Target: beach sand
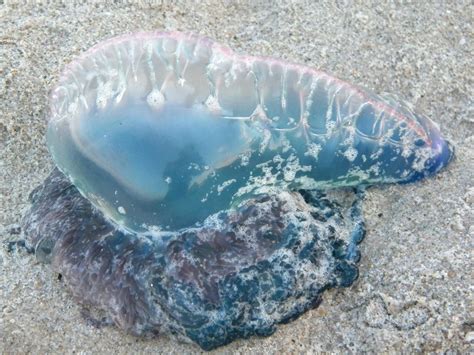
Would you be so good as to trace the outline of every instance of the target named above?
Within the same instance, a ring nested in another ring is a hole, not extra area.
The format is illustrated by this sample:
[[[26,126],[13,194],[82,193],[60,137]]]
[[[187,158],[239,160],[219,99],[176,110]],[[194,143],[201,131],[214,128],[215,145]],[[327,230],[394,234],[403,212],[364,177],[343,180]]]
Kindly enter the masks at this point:
[[[271,337],[240,340],[219,349],[215,353],[246,352],[267,353],[333,351],[338,352],[453,351],[466,352],[474,350],[473,243],[474,198],[473,31],[472,27],[474,7],[469,1],[427,2],[417,1],[410,5],[398,6],[384,2],[355,6],[343,0],[316,4],[312,1],[287,4],[272,1],[206,2],[184,5],[131,5],[91,3],[75,5],[12,5],[0,0],[0,213],[0,307],[0,353],[188,353],[201,351],[196,345],[183,344],[167,337],[144,339],[125,334],[114,327],[97,328],[84,321],[81,310],[57,275],[21,249],[8,253],[4,242],[20,239],[17,226],[28,205],[28,193],[44,179],[53,167],[44,138],[48,112],[48,94],[65,65],[94,44],[116,35],[146,30],[187,30],[209,36],[241,53],[273,56],[312,66],[379,92],[385,91],[399,94],[436,121],[456,148],[457,159],[445,170],[433,178],[412,185],[375,187],[368,190],[364,206],[368,234],[361,247],[360,277],[351,288],[326,291],[322,305],[289,324],[283,325]]]

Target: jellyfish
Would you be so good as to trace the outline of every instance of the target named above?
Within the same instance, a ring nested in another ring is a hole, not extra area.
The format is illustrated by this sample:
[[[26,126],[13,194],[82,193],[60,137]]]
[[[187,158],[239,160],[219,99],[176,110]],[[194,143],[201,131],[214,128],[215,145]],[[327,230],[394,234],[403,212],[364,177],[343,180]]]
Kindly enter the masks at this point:
[[[127,35],[105,41],[87,51],[66,68],[51,94],[47,138],[48,147],[56,167],[46,181],[30,194],[32,204],[23,221],[26,244],[40,260],[51,264],[54,271],[62,274],[73,295],[85,305],[105,311],[108,320],[131,334],[168,334],[192,341],[207,351],[242,337],[271,335],[279,323],[289,322],[320,303],[323,292],[332,287],[349,287],[358,276],[359,245],[365,234],[361,203],[365,187],[386,183],[411,183],[438,172],[453,158],[453,148],[442,136],[437,125],[391,94],[379,95],[311,68],[270,58],[241,55],[203,36],[176,32],[156,32]]]

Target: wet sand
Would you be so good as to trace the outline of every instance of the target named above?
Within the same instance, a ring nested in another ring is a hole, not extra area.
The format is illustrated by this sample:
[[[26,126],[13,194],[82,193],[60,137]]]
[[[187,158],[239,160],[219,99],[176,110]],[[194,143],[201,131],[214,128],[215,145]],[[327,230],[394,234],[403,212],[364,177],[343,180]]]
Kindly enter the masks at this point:
[[[361,246],[360,277],[351,288],[326,291],[322,305],[293,322],[280,326],[274,336],[237,341],[214,352],[273,353],[331,351],[338,352],[459,351],[464,353],[473,350],[474,336],[473,258],[474,184],[473,52],[472,17],[474,6],[459,0],[448,6],[419,3],[406,6],[380,4],[361,6],[343,5],[352,1],[299,2],[276,5],[271,1],[209,2],[194,5],[106,5],[93,3],[77,5],[0,5],[0,236],[2,243],[0,247],[0,353],[193,353],[201,351],[197,346],[179,343],[170,338],[142,339],[127,335],[113,327],[96,328],[84,320],[81,310],[57,275],[22,250],[7,252],[4,242],[18,240],[17,226],[28,204],[28,193],[47,176],[52,167],[44,136],[48,115],[47,97],[62,68],[76,56],[100,41],[116,35],[142,30],[188,30],[209,36],[241,53],[273,56],[312,66],[379,92],[386,91],[398,94],[437,122],[456,148],[457,158],[447,169],[433,178],[413,185],[369,188],[364,206],[368,234]]]

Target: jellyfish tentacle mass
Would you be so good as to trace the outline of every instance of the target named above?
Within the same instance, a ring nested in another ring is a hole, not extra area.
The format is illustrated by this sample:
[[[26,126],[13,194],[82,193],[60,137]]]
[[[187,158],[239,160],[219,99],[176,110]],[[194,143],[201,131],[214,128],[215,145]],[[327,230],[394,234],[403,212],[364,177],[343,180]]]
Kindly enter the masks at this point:
[[[55,169],[42,186],[31,195],[32,207],[24,222],[29,243],[35,247],[39,260],[51,263],[53,269],[62,274],[74,296],[83,304],[103,310],[117,326],[133,334],[172,334],[186,337],[207,350],[226,344],[237,338],[244,338],[254,335],[271,335],[276,329],[275,324],[289,321],[320,303],[322,291],[332,287],[346,287],[352,284],[358,274],[356,263],[359,257],[357,245],[363,238],[364,232],[359,207],[360,200],[351,191],[338,191],[329,196],[321,192],[281,192],[246,200],[236,209],[223,211],[207,220],[204,227],[186,228],[177,232],[145,233],[130,233],[115,227],[83,197],[62,173]]]
[[[174,334],[191,340],[208,350],[239,338],[274,333],[276,324],[291,320],[320,302],[322,292],[328,288],[350,286],[357,276],[358,245],[364,236],[360,188],[375,184],[412,182],[435,173],[448,164],[454,154],[451,146],[442,136],[437,125],[392,95],[377,95],[316,70],[270,58],[239,55],[210,39],[190,34],[161,32],[135,34],[111,39],[89,50],[66,68],[51,95],[51,110],[47,136],[48,146],[57,168],[31,195],[32,206],[22,222],[29,247],[36,249],[36,255],[64,276],[72,293],[85,304],[104,310],[116,325],[135,334]]]

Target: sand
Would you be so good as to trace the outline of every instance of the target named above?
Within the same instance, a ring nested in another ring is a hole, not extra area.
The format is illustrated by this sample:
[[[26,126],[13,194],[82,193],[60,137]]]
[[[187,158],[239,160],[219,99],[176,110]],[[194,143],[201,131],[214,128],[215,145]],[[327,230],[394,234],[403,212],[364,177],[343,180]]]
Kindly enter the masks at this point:
[[[467,1],[435,2],[418,2],[403,6],[379,2],[351,5],[352,1],[298,2],[287,4],[271,1],[207,2],[172,5],[165,2],[153,5],[139,4],[17,5],[0,1],[0,225],[0,307],[0,353],[188,353],[201,351],[197,346],[178,343],[170,338],[140,339],[126,334],[113,327],[96,328],[84,320],[80,307],[72,298],[57,275],[22,250],[7,252],[5,242],[19,239],[17,226],[28,204],[28,193],[46,177],[52,166],[44,138],[48,112],[47,96],[64,65],[97,42],[116,35],[142,30],[188,30],[209,36],[243,53],[274,56],[310,65],[379,92],[386,91],[399,94],[436,121],[456,148],[457,159],[444,171],[435,177],[413,185],[376,187],[369,189],[364,206],[368,234],[361,247],[360,278],[351,288],[327,291],[321,306],[289,324],[280,326],[274,336],[237,341],[215,352],[269,353],[321,351],[352,352],[410,351],[461,352],[474,351],[473,243],[474,197],[473,39],[472,28],[474,6]]]

